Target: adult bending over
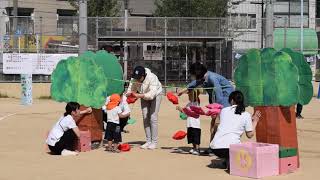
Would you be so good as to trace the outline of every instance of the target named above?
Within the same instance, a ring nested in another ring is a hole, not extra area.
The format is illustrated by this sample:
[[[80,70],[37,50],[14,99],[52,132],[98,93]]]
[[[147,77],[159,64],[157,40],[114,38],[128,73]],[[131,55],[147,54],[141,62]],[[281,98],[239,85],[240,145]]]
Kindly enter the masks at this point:
[[[67,156],[68,155],[76,155],[79,153],[75,152],[75,146],[78,138],[80,137],[80,133],[75,121],[75,119],[79,119],[81,115],[92,112],[92,108],[87,108],[86,110],[82,111],[79,110],[80,105],[78,103],[74,102],[70,102],[66,104],[64,116],[62,116],[59,120],[53,127],[49,133],[46,142],[52,154],[59,155]]]
[[[157,76],[150,71],[150,69],[141,66],[137,66],[134,70],[127,92],[127,96],[131,94],[138,98],[141,98],[141,105],[143,118],[144,126],[146,137],[146,143],[141,146],[141,148],[146,149],[156,149],[158,141],[158,113],[160,108],[161,100],[162,86]]]
[[[231,106],[230,105],[228,101],[228,100],[230,93],[234,91],[234,88],[230,82],[224,77],[216,73],[207,70],[207,69],[202,63],[196,62],[197,63],[193,63],[190,67],[190,70],[191,78],[193,81],[188,84],[186,89],[184,89],[178,92],[179,97],[180,96],[185,93],[190,89],[195,88],[199,86],[203,86],[206,90],[209,97],[209,102],[210,104],[215,102],[221,104],[225,107]],[[210,131],[211,135],[210,140],[211,141],[214,135],[214,130],[215,122],[216,118],[212,118],[211,122]]]

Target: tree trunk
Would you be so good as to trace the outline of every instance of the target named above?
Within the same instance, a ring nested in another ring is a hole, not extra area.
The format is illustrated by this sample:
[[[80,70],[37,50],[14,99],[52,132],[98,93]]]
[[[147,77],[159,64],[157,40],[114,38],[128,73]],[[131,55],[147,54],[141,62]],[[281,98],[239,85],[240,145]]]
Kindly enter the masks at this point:
[[[102,110],[100,109],[93,109],[92,107],[92,113],[83,115],[76,123],[79,128],[81,131],[85,131],[89,130],[91,134],[91,141],[101,141],[102,139],[103,127],[102,114]],[[80,110],[84,110],[88,107],[82,106],[81,105]]]
[[[256,136],[257,142],[260,142],[274,144],[279,144],[279,146],[285,147],[298,148],[298,144],[297,133],[296,123],[295,106],[288,107],[276,106],[262,106],[258,107],[254,107],[254,111],[261,111],[261,116],[257,125],[256,130]]]

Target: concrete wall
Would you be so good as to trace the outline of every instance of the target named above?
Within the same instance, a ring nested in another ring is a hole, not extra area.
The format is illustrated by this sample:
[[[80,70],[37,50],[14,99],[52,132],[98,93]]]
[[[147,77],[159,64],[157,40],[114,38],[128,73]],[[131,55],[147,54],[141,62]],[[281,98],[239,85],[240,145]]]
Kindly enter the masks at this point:
[[[0,83],[0,93],[2,96],[5,95],[11,98],[21,98],[21,87],[20,83]],[[50,96],[50,89],[51,83],[33,83],[33,98],[46,97]]]

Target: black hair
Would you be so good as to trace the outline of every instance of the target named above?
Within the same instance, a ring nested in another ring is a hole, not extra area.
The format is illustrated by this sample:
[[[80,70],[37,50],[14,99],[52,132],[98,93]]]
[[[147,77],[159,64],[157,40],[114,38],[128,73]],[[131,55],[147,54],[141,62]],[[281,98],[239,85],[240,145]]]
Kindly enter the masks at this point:
[[[201,63],[199,62],[195,62],[197,63],[193,63],[190,67],[189,72],[190,74],[195,76],[197,80],[198,80],[202,79],[207,72],[207,68]]]
[[[237,114],[241,115],[242,112],[245,112],[244,97],[241,91],[236,91],[232,92],[229,96],[229,103],[231,104],[232,99],[233,101],[237,106],[235,110],[235,114]]]
[[[66,111],[64,114],[64,116],[71,115],[71,112],[74,111],[75,111],[80,108],[80,105],[76,102],[71,102],[67,103],[67,104],[65,108],[65,112]]]

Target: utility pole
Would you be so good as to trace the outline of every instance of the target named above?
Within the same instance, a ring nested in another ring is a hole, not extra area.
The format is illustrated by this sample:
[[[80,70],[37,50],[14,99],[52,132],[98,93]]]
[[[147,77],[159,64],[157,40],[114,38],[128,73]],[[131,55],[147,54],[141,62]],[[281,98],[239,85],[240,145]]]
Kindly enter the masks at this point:
[[[300,32],[301,41],[300,39],[300,50],[303,55],[304,47],[304,43],[303,45],[304,41],[304,36],[303,38],[304,32],[303,34],[304,26],[304,16],[303,18],[304,10],[304,5],[303,0],[301,0],[301,4],[300,2],[301,8],[301,13],[300,11],[301,15],[300,13],[301,17]]]
[[[274,0],[266,0],[266,32],[266,47],[273,47],[273,23],[274,15],[273,17],[274,4]]]
[[[17,30],[17,26],[18,22],[17,24],[18,18],[17,20],[18,16],[17,18],[18,14],[18,0],[13,0],[13,17],[14,15],[13,22],[13,31],[14,35],[13,42],[14,51],[15,53],[18,49],[18,43],[17,40],[18,42],[17,38],[18,39],[16,34]]]
[[[126,80],[127,80],[127,76],[128,62],[128,45],[126,40],[124,43],[124,59],[123,57],[124,65],[124,72],[123,79]],[[125,16],[124,25],[124,29],[126,33],[128,26],[128,1],[130,0],[124,0]]]
[[[87,0],[79,0],[79,55],[83,53],[87,50],[88,50],[87,30]]]

